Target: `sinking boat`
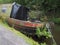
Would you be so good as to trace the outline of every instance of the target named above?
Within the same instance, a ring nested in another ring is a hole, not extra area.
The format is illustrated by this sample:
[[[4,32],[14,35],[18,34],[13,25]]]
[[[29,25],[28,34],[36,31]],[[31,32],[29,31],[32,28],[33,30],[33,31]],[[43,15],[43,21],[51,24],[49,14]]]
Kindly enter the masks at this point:
[[[37,21],[38,22],[34,22],[28,21],[27,17],[28,19],[28,15],[29,9],[28,8],[18,4],[14,3],[13,7],[12,5],[11,15],[10,13],[10,18],[7,19],[8,24],[11,26],[12,26],[16,29],[17,29],[23,33],[31,35],[34,35],[36,31],[36,27],[42,27],[46,24],[43,22],[42,23]]]

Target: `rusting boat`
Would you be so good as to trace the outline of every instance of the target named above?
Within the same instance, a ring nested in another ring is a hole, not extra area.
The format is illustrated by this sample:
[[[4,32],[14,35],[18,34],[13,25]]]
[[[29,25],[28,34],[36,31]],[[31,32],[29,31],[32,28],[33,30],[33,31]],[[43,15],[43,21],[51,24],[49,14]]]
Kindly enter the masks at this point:
[[[31,34],[35,34],[36,28],[37,27],[42,27],[46,24],[40,22],[40,23],[28,21],[27,17],[28,19],[28,13],[29,9],[25,7],[15,3],[12,7],[11,14],[10,13],[10,18],[7,19],[7,21],[9,25],[15,27],[13,28],[17,29],[22,32],[28,34],[33,35]]]
[[[29,34],[27,33],[32,34],[32,33],[35,34],[36,28],[37,27],[42,27],[46,24],[44,22],[40,23],[38,23],[27,21],[19,20],[12,18],[8,18],[7,21],[9,25],[14,27],[14,28],[19,30],[19,31]]]

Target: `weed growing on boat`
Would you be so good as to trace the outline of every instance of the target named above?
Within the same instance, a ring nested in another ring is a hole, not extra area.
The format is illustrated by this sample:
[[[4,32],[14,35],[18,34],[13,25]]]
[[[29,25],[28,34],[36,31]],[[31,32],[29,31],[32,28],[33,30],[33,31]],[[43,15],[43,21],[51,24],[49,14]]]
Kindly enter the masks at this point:
[[[40,38],[41,36],[45,36],[47,38],[51,38],[51,34],[48,32],[46,27],[43,28],[37,27],[36,31],[36,35]]]

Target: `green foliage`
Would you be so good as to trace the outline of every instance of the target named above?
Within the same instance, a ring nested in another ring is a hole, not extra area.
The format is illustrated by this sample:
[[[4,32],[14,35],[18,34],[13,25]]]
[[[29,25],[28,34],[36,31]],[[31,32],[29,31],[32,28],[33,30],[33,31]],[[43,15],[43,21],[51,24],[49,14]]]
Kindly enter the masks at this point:
[[[0,20],[4,21],[2,22],[5,23],[7,19],[7,17],[5,15],[3,16],[0,15]]]
[[[35,18],[35,19],[39,16],[40,12],[41,11],[34,11],[32,9],[30,13],[29,11],[29,17],[31,18]]]
[[[39,39],[41,36],[45,36],[47,40],[48,39],[52,37],[50,33],[51,32],[48,32],[46,27],[41,28],[37,27],[36,31],[36,35],[37,35]],[[40,43],[40,45],[47,45],[45,41],[44,43]]]
[[[55,24],[60,24],[60,18],[54,18],[53,21]]]
[[[46,12],[46,11],[53,10],[57,8],[58,8],[58,7],[60,3],[59,4],[60,1],[58,0],[41,0],[40,2],[42,3],[40,4],[42,9]]]
[[[12,3],[12,0],[0,0],[0,4],[3,3]]]
[[[48,45],[45,43],[46,42],[39,44],[41,45]]]
[[[37,27],[36,31],[36,35],[40,38],[41,36],[45,36],[47,38],[51,38],[51,34],[48,32],[46,27],[42,28]]]
[[[5,3],[16,2],[23,5],[33,7],[34,4],[38,10],[40,7],[42,9],[46,11],[46,10],[49,11],[47,10],[58,8],[60,5],[60,0],[22,0],[24,1],[20,0],[0,0],[0,4],[1,2]]]
[[[45,14],[46,14],[51,11],[55,12],[54,11],[57,13],[58,12],[60,12],[59,10],[60,8],[60,0],[22,0],[24,1],[20,0],[0,0],[0,3],[9,3],[16,2],[27,7],[28,7],[33,10],[40,10],[41,11]],[[59,14],[60,14],[60,13],[59,13]]]
[[[39,10],[43,12],[43,14],[48,15],[48,13],[52,15],[49,16],[53,15],[49,12],[53,12],[52,11],[56,13],[59,12],[60,12],[59,10],[60,8],[60,0],[22,0],[24,1],[20,0],[12,0],[14,3],[14,1],[20,4],[30,8],[30,9],[35,10]],[[54,13],[53,14],[54,16]],[[59,15],[59,14],[58,13],[58,15]]]

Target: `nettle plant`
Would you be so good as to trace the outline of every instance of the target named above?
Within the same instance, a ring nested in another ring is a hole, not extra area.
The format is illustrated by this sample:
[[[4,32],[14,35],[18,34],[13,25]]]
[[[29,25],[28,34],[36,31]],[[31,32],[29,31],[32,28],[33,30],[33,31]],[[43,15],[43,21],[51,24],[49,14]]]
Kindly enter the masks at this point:
[[[49,33],[46,27],[40,28],[41,27],[37,27],[36,30],[36,34],[39,39],[41,36],[45,36],[47,38],[45,39],[50,38],[51,38],[51,36],[50,31]]]

